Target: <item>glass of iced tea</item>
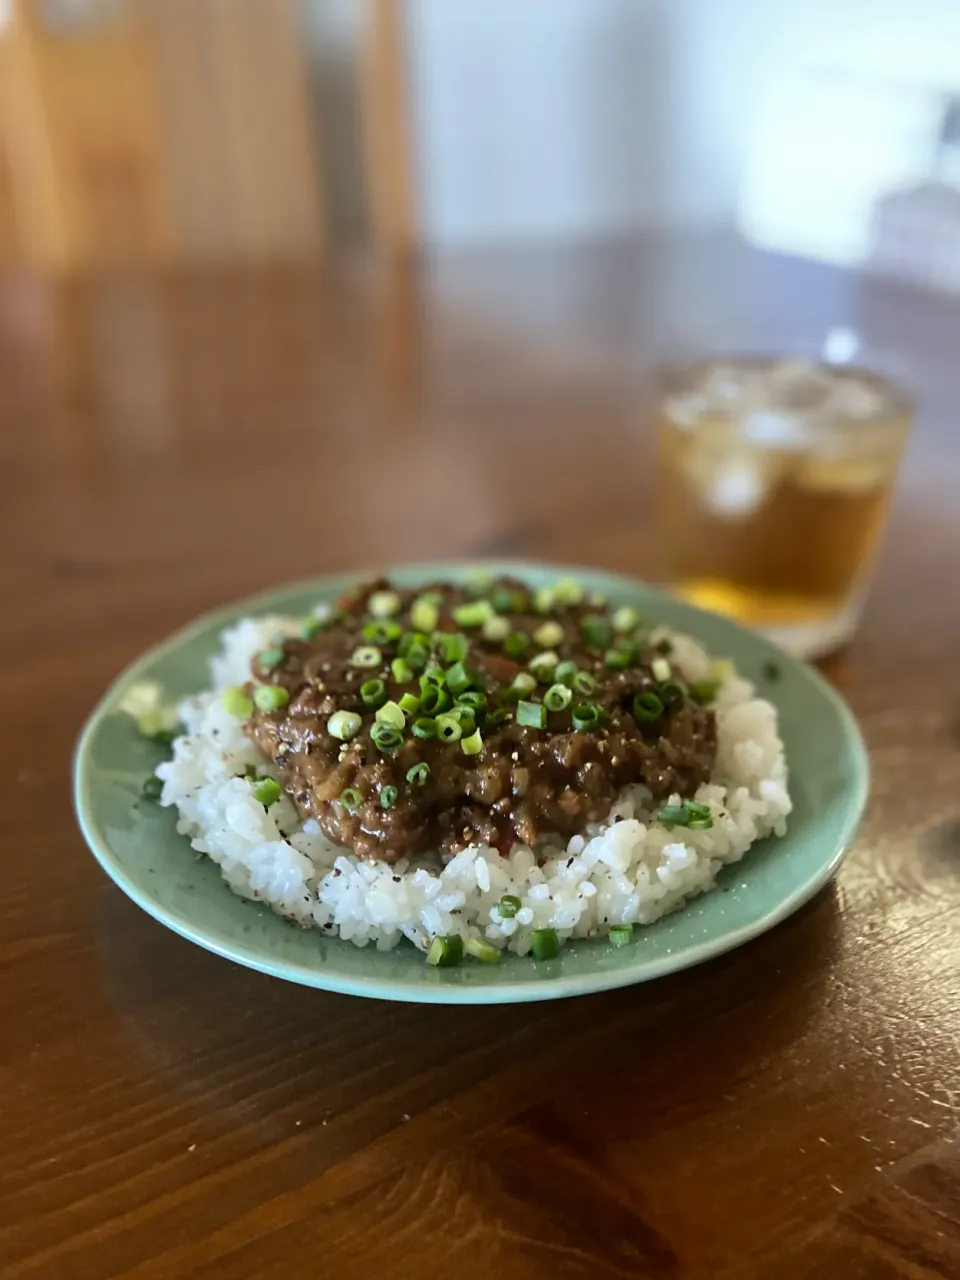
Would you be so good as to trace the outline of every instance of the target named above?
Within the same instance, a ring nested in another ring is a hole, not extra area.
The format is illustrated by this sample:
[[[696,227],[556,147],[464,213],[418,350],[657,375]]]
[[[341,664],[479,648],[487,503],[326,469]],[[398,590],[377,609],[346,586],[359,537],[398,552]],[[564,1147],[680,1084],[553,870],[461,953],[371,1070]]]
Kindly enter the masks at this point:
[[[857,367],[783,358],[742,356],[701,361],[667,369],[659,405],[661,530],[668,578],[674,591],[697,605],[733,616],[804,657],[817,657],[847,641],[856,626],[913,410],[909,397],[887,377]]]

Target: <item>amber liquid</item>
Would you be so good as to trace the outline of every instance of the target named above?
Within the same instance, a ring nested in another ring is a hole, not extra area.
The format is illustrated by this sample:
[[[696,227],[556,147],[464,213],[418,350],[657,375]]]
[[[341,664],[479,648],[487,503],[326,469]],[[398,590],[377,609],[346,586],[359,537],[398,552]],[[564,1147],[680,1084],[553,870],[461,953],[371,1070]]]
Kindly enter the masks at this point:
[[[661,522],[669,577],[676,592],[699,606],[729,614],[752,626],[783,627],[815,626],[840,615],[862,588],[880,536],[910,415],[903,403],[884,395],[882,412],[853,424],[818,420],[815,432],[745,431],[743,422],[710,406],[697,417],[678,422],[666,407],[661,421]]]

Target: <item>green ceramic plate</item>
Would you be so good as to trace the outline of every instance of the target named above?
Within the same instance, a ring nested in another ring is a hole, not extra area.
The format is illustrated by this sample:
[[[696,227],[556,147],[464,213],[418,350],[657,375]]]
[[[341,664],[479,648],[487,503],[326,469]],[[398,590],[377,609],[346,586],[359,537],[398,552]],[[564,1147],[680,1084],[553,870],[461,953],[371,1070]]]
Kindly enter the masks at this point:
[[[232,960],[288,980],[360,996],[438,1003],[494,1003],[558,998],[632,984],[699,963],[741,944],[781,922],[815,894],[834,875],[855,834],[868,795],[868,761],[857,725],[843,701],[814,671],[728,621],[687,606],[630,579],[590,570],[515,563],[485,566],[497,571],[512,571],[539,585],[570,574],[617,603],[633,603],[645,614],[699,637],[716,656],[729,656],[779,708],[795,806],[787,837],[759,842],[743,861],[720,874],[719,889],[636,934],[634,944],[617,950],[602,940],[569,944],[557,960],[540,964],[508,954],[497,967],[469,962],[456,969],[433,969],[411,945],[383,954],[289,925],[265,908],[232,895],[211,861],[197,858],[185,837],[176,834],[174,811],[138,802],[143,780],[161,757],[156,748],[139,738],[130,718],[116,710],[122,694],[134,680],[153,677],[175,698],[203,687],[221,628],[239,616],[267,612],[304,613],[319,600],[334,598],[359,575],[286,586],[210,615],[146,654],[118,679],[95,710],[79,741],[75,764],[75,804],[84,836],[109,877],[145,911],[192,941]],[[393,575],[402,585],[464,574],[471,566],[439,564],[401,568]],[[773,681],[766,672],[772,662],[780,675]]]

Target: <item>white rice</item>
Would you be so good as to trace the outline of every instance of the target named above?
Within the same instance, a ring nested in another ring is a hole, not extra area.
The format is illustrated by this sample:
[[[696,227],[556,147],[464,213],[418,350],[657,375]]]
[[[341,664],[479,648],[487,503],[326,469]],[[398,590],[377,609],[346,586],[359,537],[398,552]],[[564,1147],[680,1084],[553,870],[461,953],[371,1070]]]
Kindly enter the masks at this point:
[[[241,723],[222,708],[219,692],[248,678],[252,655],[278,634],[294,634],[297,622],[277,616],[244,620],[222,633],[223,649],[211,662],[212,690],[186,700],[179,709],[186,732],[174,742],[173,759],[156,770],[164,782],[161,803],[179,809],[178,831],[188,836],[194,849],[214,859],[233,892],[265,903],[289,920],[362,945],[389,951],[405,937],[424,950],[436,934],[481,937],[521,955],[529,951],[532,930],[555,927],[561,940],[601,936],[613,924],[647,925],[713,886],[719,869],[742,858],[754,841],[771,834],[783,835],[791,806],[784,753],[773,705],[754,696],[752,684],[734,674],[725,680],[717,696],[718,747],[715,777],[697,791],[696,800],[711,807],[714,826],[705,832],[666,827],[652,817],[650,793],[642,785],[625,788],[606,821],[567,841],[549,838],[537,851],[517,843],[507,859],[488,846],[469,847],[442,865],[438,858],[391,864],[362,861],[326,839],[314,820],[302,821],[287,795],[268,810],[252,798],[252,781],[241,774],[252,764],[262,776],[273,776],[272,762],[245,736]],[[663,628],[654,637],[668,636],[674,645],[671,663],[688,681],[706,678],[711,660],[697,641]],[[518,896],[523,904],[514,919],[501,919],[496,906],[505,892]]]

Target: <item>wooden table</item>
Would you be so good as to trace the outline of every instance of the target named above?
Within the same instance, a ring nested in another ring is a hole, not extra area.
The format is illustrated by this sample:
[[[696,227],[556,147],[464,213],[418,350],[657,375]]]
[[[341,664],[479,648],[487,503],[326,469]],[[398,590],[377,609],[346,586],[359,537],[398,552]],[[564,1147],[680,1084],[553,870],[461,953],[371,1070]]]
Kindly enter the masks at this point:
[[[960,529],[956,414],[958,306],[710,241],[490,256],[386,275],[353,266],[317,275],[106,277],[60,286],[9,278],[0,285],[0,455],[3,481],[2,848],[9,886],[1,901],[0,1274],[6,1280],[406,1277],[876,1278],[960,1276],[960,712]],[[827,666],[863,723],[875,772],[870,817],[836,884],[777,930],[724,959],[649,985],[556,1004],[470,1009],[382,1005],[284,985],[217,959],[158,926],[109,884],[83,845],[71,811],[67,780],[73,742],[89,708],[123,663],[197,613],[280,579],[393,560],[506,553],[585,561],[642,574],[653,570],[651,446],[642,411],[649,360],[693,325],[795,343],[851,317],[874,340],[905,352],[923,400],[869,609],[855,643]]]

